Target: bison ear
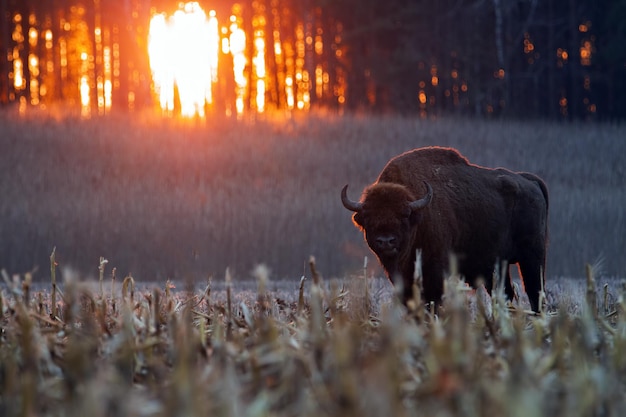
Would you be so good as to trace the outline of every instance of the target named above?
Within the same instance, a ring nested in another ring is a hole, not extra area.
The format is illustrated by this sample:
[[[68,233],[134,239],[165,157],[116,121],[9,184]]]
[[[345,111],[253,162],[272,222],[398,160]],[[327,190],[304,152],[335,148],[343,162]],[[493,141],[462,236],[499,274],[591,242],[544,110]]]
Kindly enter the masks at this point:
[[[362,221],[362,217],[360,213],[358,212],[353,215],[353,221],[356,226],[360,229],[363,230],[364,227]]]

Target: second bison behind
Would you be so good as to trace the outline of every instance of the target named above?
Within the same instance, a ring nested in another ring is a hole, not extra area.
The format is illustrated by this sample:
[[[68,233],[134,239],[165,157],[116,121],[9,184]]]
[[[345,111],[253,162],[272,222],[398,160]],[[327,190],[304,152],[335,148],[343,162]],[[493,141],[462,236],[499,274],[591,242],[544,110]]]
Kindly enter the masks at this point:
[[[341,195],[343,206],[354,212],[353,221],[364,233],[368,245],[377,256],[391,282],[402,279],[404,304],[412,298],[416,250],[421,251],[423,286],[423,296],[427,302],[440,303],[443,293],[444,278],[449,271],[451,254],[457,258],[459,272],[474,287],[478,278],[484,279],[487,289],[491,291],[494,268],[502,263],[519,265],[524,286],[533,310],[539,311],[539,294],[543,285],[546,257],[548,206],[548,195],[545,183],[534,174],[513,172],[502,168],[490,169],[471,164],[457,151],[451,148],[427,147],[407,152],[391,159],[380,174],[376,182],[365,189],[359,203],[348,199],[346,184]],[[510,300],[514,294],[508,266],[505,270],[505,293]]]

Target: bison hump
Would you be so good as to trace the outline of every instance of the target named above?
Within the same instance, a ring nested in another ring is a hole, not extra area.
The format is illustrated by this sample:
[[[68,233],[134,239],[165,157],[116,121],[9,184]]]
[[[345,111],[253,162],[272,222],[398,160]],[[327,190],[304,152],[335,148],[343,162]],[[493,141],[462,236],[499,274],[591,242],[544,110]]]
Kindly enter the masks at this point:
[[[503,194],[508,195],[514,196],[518,194],[520,189],[519,183],[513,178],[509,175],[503,174],[497,175],[500,190]]]
[[[456,150],[452,148],[436,147],[426,147],[408,151],[391,159],[387,164],[379,176],[379,181],[384,182],[394,182],[408,184],[421,184],[421,180],[431,178],[441,168],[461,166],[469,166],[469,161]]]
[[[445,147],[432,146],[430,147],[419,148],[404,153],[393,159],[404,160],[402,159],[413,160],[418,160],[423,163],[433,165],[456,165],[460,164],[464,165],[468,165],[469,161],[459,153],[459,151],[453,148]]]

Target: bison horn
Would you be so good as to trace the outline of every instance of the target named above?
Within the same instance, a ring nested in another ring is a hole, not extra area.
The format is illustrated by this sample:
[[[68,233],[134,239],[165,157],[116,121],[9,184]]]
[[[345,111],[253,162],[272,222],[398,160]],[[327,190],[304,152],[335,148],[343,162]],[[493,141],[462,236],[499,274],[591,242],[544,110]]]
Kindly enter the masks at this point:
[[[353,201],[349,199],[347,195],[347,191],[348,185],[346,184],[343,188],[341,194],[341,199],[343,204],[345,208],[351,211],[357,212],[361,211],[362,207],[362,203]]]
[[[433,194],[433,190],[428,182],[424,181],[424,183],[427,189],[427,195],[424,197],[420,199],[414,201],[409,204],[410,207],[412,211],[414,211],[423,208],[427,205],[428,205],[431,200]]]

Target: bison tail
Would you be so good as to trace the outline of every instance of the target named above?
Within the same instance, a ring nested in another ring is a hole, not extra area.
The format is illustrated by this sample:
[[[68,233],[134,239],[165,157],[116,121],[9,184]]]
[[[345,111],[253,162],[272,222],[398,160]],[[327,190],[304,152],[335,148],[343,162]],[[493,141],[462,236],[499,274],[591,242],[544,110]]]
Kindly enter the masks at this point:
[[[541,190],[545,200],[546,204],[546,208],[548,211],[549,207],[549,203],[548,192],[547,187],[544,181],[537,177],[535,177],[535,181],[539,186]]]

